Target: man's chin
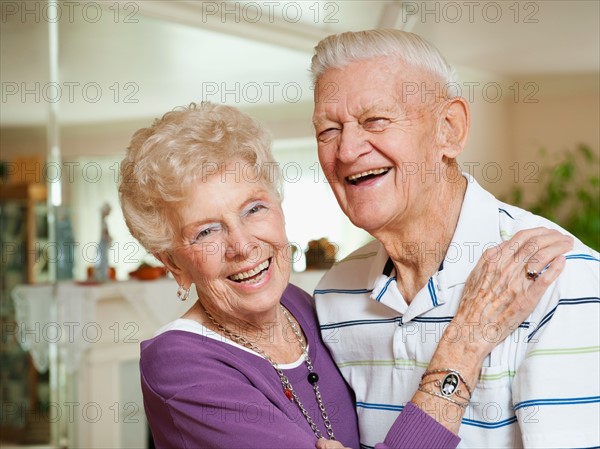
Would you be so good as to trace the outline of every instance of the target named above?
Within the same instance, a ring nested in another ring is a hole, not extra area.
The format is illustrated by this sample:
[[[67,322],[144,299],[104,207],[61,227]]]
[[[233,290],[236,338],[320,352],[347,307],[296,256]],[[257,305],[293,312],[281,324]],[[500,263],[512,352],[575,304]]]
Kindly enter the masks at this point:
[[[384,228],[387,221],[374,212],[361,212],[363,213],[354,214],[350,215],[346,214],[354,226],[362,229],[367,232],[373,236],[378,233]]]

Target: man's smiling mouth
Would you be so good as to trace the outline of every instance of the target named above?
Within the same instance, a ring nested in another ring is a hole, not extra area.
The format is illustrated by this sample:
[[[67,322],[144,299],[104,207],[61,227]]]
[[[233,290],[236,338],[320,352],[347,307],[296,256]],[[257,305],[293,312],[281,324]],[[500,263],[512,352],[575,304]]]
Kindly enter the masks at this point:
[[[353,185],[357,185],[365,181],[381,176],[385,175],[392,167],[383,167],[381,168],[373,169],[352,175],[346,177],[346,181]]]

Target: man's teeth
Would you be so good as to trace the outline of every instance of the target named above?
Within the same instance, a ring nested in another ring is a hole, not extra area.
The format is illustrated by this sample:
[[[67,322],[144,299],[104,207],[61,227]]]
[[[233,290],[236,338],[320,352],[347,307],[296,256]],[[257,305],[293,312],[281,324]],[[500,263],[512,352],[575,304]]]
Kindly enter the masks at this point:
[[[389,171],[389,168],[380,168],[378,169],[370,170],[360,173],[348,176],[347,179],[350,181],[354,181],[362,177],[370,175],[378,175],[386,172]]]
[[[269,259],[263,262],[259,265],[253,269],[248,271],[232,275],[229,278],[234,281],[242,281],[249,278],[254,276],[260,272],[268,268],[270,264]]]

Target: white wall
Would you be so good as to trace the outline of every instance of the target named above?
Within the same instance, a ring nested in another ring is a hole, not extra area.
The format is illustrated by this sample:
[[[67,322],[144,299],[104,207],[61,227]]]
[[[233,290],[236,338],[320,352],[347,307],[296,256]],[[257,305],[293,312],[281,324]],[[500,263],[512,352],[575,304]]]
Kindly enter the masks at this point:
[[[540,176],[533,172],[556,161],[565,150],[573,150],[580,142],[587,145],[600,157],[600,84],[598,74],[584,74],[568,77],[534,76],[530,77],[539,85],[538,103],[518,102],[511,108],[510,127],[510,145],[513,159],[519,162],[521,172],[520,181],[530,181],[525,184],[525,199],[531,198],[541,187],[539,182]],[[547,156],[543,157],[539,154],[542,147],[547,151]],[[600,167],[596,166],[596,173],[600,175]]]

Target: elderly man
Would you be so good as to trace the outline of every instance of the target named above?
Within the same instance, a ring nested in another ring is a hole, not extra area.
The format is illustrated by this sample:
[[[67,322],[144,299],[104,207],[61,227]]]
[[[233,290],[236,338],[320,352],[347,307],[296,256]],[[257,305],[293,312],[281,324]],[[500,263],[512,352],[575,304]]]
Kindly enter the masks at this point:
[[[453,94],[454,72],[435,48],[417,35],[395,30],[378,30],[329,36],[318,44],[312,63],[315,91],[314,121],[320,162],[342,210],[355,225],[368,231],[376,240],[362,247],[331,269],[316,288],[315,295],[323,336],[345,378],[355,391],[362,447],[370,447],[382,439],[417,387],[445,396],[448,385],[426,385],[420,380],[442,333],[458,307],[466,279],[483,252],[522,230],[540,226],[561,229],[547,220],[501,202],[480,187],[474,179],[461,172],[455,159],[465,147],[469,126],[469,109],[466,100]],[[579,448],[600,446],[599,314],[600,266],[599,254],[575,240],[574,250],[567,255],[564,271],[549,289],[529,319],[514,325],[514,332],[487,356],[459,432],[464,447],[564,447]],[[545,273],[524,263],[523,275],[533,282]],[[483,338],[500,339],[492,324],[485,329]],[[464,338],[472,329],[452,329],[457,338]]]

